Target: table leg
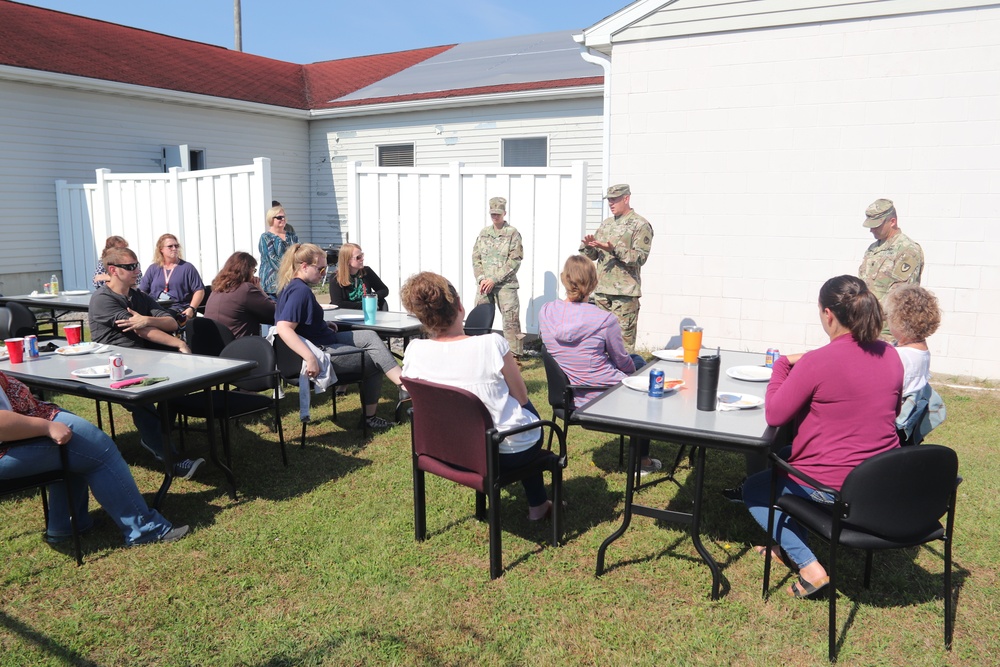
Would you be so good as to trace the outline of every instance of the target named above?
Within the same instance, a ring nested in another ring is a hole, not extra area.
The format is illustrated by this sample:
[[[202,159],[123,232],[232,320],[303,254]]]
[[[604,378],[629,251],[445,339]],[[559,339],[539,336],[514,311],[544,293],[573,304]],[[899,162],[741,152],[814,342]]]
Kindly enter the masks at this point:
[[[208,447],[209,457],[213,464],[222,470],[230,486],[230,496],[233,501],[237,500],[236,481],[232,470],[222,463],[219,459],[217,454],[215,445],[214,420],[214,402],[212,394],[213,388],[204,390],[206,414],[207,416],[206,423],[208,434]],[[225,419],[226,415],[222,417]]]
[[[705,447],[696,447],[695,481],[693,511],[691,521],[691,533],[692,541],[697,551],[708,566],[712,574],[712,601],[720,598],[721,576],[721,571],[718,564],[702,543],[700,535],[700,524],[704,477],[705,457]]]
[[[630,436],[628,456],[624,515],[622,525],[600,545],[597,559],[596,576],[601,576],[604,571],[605,554],[608,546],[624,534],[630,525],[632,514],[632,507],[635,487],[636,467],[638,456],[638,438]]]
[[[163,454],[163,458],[165,469],[165,476],[161,486],[154,497],[153,508],[159,511],[162,507],[162,503],[171,485],[173,477],[174,460],[172,446],[170,438],[170,420],[169,401],[163,401],[159,402],[158,409],[161,426],[161,431],[164,445]]]

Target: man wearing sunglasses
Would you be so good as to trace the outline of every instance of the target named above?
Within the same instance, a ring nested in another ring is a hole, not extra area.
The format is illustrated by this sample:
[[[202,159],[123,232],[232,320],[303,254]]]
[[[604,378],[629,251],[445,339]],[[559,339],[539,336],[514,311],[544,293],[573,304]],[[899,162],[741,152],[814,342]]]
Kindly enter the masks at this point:
[[[136,256],[130,248],[110,248],[103,253],[102,260],[111,278],[93,294],[89,307],[89,323],[92,340],[97,343],[133,348],[165,349],[190,354],[190,350],[183,340],[174,336],[179,326],[172,312],[161,307],[148,295],[135,288],[136,277],[140,267]],[[141,438],[141,444],[158,458],[162,458],[163,444],[160,421],[157,413],[148,408],[126,406],[130,411]],[[174,475],[189,480],[204,459],[184,459],[175,464]]]

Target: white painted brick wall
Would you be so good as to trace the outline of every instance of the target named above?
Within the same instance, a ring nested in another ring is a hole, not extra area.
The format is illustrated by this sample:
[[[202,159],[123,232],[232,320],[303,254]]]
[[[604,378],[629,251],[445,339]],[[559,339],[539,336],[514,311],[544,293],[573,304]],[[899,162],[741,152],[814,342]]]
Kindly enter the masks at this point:
[[[656,235],[650,260],[645,269],[639,343],[654,347],[674,334],[682,317],[692,317],[706,328],[705,344],[762,351],[772,345],[789,352],[819,346],[826,340],[818,321],[816,301],[820,285],[835,274],[854,274],[872,237],[861,225],[866,205],[880,196],[895,200],[903,230],[922,245],[927,259],[923,284],[937,294],[944,310],[943,327],[930,341],[934,371],[1000,379],[1000,105],[1000,6],[977,9],[616,44],[612,57],[611,180],[632,184],[632,205],[653,224]]]

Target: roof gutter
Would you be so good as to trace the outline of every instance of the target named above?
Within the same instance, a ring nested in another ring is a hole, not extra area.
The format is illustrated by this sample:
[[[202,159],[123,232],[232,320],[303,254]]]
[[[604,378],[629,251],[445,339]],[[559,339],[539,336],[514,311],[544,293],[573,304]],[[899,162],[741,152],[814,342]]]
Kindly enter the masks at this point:
[[[603,70],[603,100],[602,145],[602,193],[610,186],[610,145],[611,129],[610,124],[611,116],[610,109],[611,77],[611,59],[603,54],[596,53],[582,43],[583,35],[575,35],[574,39],[580,43],[580,57],[588,63],[599,65]]]
[[[311,119],[326,118],[339,118],[424,110],[453,109],[457,107],[471,107],[531,101],[547,101],[595,96],[601,93],[601,86],[593,85],[561,88],[498,93],[491,94],[448,97],[375,104],[362,104],[324,109],[314,109],[309,112]]]

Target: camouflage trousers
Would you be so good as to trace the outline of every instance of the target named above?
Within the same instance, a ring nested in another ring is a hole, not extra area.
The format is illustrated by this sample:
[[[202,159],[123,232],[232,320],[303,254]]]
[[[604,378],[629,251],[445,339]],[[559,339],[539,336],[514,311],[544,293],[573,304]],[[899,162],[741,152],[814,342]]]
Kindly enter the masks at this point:
[[[617,318],[621,328],[626,348],[629,353],[634,351],[636,339],[637,321],[639,309],[639,298],[635,297],[615,295],[600,294],[594,293],[593,300],[598,307],[611,313]]]
[[[523,335],[520,328],[519,317],[519,307],[518,288],[508,287],[495,287],[490,294],[477,294],[476,305],[484,303],[491,303],[501,312],[503,325],[503,334],[515,356],[520,356],[522,352],[522,342]]]

